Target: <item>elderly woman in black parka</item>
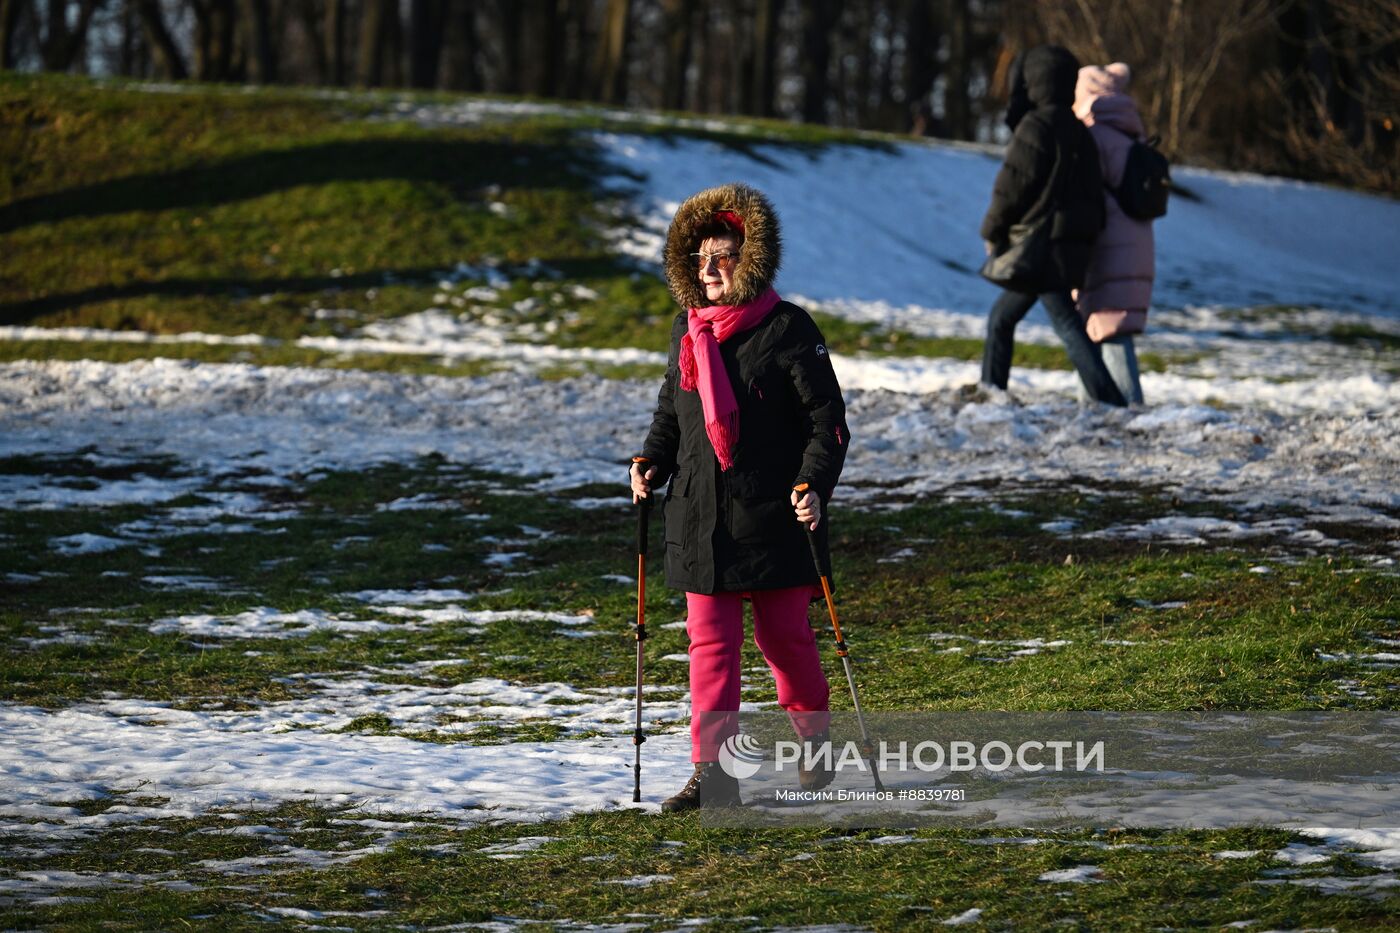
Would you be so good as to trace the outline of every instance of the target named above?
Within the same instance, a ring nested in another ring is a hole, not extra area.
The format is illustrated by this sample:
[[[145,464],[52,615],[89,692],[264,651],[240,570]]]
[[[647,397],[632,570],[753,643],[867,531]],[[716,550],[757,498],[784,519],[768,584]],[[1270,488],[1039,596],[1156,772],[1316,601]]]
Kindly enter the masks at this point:
[[[667,811],[740,803],[737,782],[717,766],[719,747],[737,731],[744,599],[753,603],[754,639],[776,677],[778,699],[801,736],[815,742],[825,741],[829,691],[806,610],[818,581],[806,536],[814,532],[824,561],[826,545],[824,510],[841,472],[849,439],[842,396],[822,334],[804,310],[779,298],[772,286],[780,261],[779,220],[763,194],[741,183],[700,191],[678,208],[665,247],[665,269],[671,292],[682,308],[672,328],[668,366],[648,436],[631,474],[634,501],[669,481],[664,507],[666,581],[687,594],[694,774],[682,790],[662,804]],[[812,789],[830,782],[829,770],[799,771],[803,786]]]
[[[992,202],[980,228],[989,255],[1005,250],[1013,225],[1029,225],[1050,215],[1052,241],[1049,266],[1043,270],[1038,290],[1031,292],[1004,290],[990,311],[981,382],[1004,390],[1008,385],[1016,325],[1040,299],[1090,398],[1118,406],[1127,404],[1103,363],[1099,346],[1089,338],[1071,297],[1071,290],[1082,286],[1093,243],[1105,224],[1104,196],[1096,143],[1072,111],[1080,64],[1070,52],[1055,45],[1031,48],[1012,68],[1007,120],[1014,132],[994,185]]]

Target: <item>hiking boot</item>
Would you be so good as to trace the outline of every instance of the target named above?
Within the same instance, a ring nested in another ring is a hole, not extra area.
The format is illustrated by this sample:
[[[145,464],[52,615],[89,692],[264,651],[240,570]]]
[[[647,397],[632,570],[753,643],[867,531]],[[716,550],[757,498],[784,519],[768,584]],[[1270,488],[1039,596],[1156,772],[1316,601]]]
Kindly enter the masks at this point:
[[[831,757],[822,755],[824,745],[829,742],[829,730],[824,730],[803,739],[803,750],[798,773],[800,786],[805,791],[814,791],[826,787],[835,778]],[[809,760],[812,766],[808,767]]]
[[[964,404],[971,403],[983,403],[989,401],[991,397],[988,387],[979,382],[975,382],[958,386],[954,391],[955,400]]]
[[[701,808],[742,806],[737,779],[725,773],[716,762],[696,762],[692,775],[683,788],[675,795],[662,802],[661,807],[662,812],[678,812]]]

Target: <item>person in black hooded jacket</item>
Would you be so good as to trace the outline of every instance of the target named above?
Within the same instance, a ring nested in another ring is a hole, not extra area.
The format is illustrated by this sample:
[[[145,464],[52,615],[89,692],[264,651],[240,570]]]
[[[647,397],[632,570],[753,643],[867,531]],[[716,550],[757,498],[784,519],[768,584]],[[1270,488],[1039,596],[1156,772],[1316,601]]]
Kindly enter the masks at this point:
[[[1013,63],[1007,122],[1014,132],[994,185],[992,201],[980,228],[989,255],[1006,249],[1012,226],[1033,223],[1049,215],[1052,241],[1048,267],[1044,269],[1037,292],[1003,291],[990,311],[981,382],[1003,389],[1007,388],[1016,325],[1040,299],[1091,399],[1119,406],[1127,404],[1102,361],[1100,348],[1088,336],[1071,298],[1071,290],[1082,285],[1094,241],[1104,224],[1105,214],[1097,149],[1091,135],[1072,112],[1079,65],[1072,53],[1058,46],[1037,46]]]
[[[780,299],[773,287],[780,257],[779,221],[768,199],[748,185],[732,184],[699,192],[680,205],[665,246],[665,271],[671,291],[681,309],[672,326],[668,364],[650,429],[630,476],[635,502],[669,481],[664,506],[666,584],[687,594],[694,774],[684,788],[661,805],[666,811],[740,803],[737,782],[717,765],[719,748],[737,732],[744,601],[753,604],[754,639],[776,677],[778,698],[800,736],[818,745],[826,739],[829,691],[806,610],[819,582],[807,536],[813,534],[824,567],[827,559],[825,511],[842,468],[849,439],[843,399],[822,334],[805,310]],[[798,770],[803,788],[814,789],[830,781],[830,769]]]

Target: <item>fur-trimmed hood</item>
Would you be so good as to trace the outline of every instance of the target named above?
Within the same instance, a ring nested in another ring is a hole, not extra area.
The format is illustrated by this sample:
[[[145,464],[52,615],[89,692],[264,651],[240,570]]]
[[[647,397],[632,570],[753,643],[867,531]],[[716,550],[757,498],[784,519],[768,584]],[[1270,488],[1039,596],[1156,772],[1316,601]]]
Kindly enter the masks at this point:
[[[726,304],[745,304],[757,298],[773,284],[780,264],[781,242],[778,218],[769,200],[755,188],[741,183],[733,183],[701,191],[687,199],[676,212],[668,233],[664,257],[665,273],[670,291],[679,304],[686,308],[710,305],[689,257],[699,249],[701,229],[715,221],[716,212],[727,211],[738,215],[743,221],[744,242],[740,258],[733,272],[731,289],[724,299]]]

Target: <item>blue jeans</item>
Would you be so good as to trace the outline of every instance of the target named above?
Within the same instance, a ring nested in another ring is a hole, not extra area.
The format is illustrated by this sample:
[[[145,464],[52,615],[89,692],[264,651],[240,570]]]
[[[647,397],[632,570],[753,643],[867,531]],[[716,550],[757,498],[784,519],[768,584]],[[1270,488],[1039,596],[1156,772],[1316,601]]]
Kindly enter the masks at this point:
[[[1104,362],[1114,381],[1129,403],[1141,405],[1143,401],[1139,368],[1132,334],[1105,339],[1100,345]]]
[[[990,311],[983,359],[982,382],[1005,390],[1007,386],[1014,347],[1014,329],[1039,299],[1045,307],[1054,329],[1060,339],[1090,398],[1115,406],[1125,406],[1127,402],[1104,364],[1100,348],[1088,336],[1084,325],[1067,292],[1046,292],[1039,295],[1003,290]]]
[[[1132,335],[1122,335],[1105,339],[1099,344],[1105,365],[1117,386],[1130,404],[1142,405],[1143,399],[1138,364]],[[1088,400],[1088,394],[1081,384],[1079,395],[1081,400]]]

